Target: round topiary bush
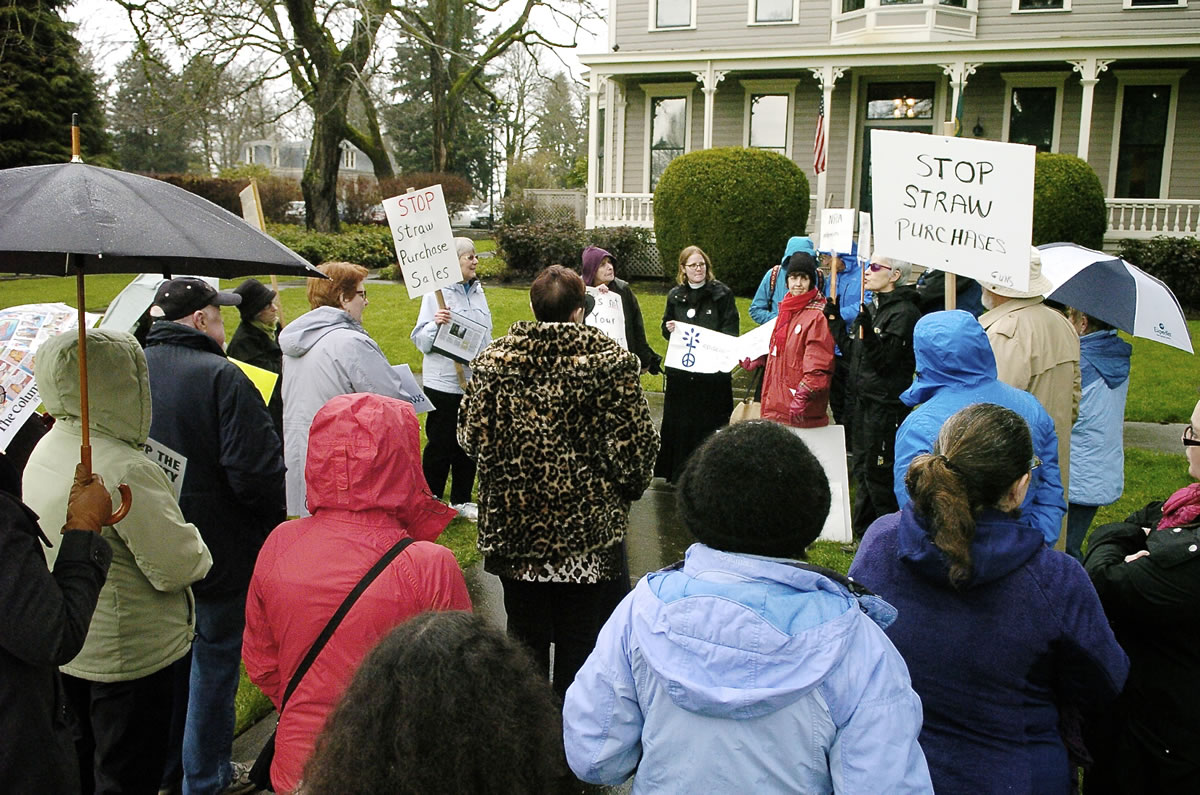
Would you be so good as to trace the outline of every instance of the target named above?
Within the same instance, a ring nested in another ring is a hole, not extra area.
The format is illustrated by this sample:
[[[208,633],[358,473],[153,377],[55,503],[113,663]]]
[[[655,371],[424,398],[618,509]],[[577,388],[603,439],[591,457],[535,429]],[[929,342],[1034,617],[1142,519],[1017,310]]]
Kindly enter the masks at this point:
[[[778,263],[790,236],[805,234],[809,207],[809,183],[804,173],[794,162],[776,153],[746,148],[717,148],[689,153],[673,159],[661,176],[654,195],[654,220],[657,245],[666,276],[675,277],[679,252],[688,245],[699,245],[711,258],[716,276],[738,295],[752,295],[768,267]]]
[[[1033,230],[1033,245],[1055,242],[1071,242],[1095,249],[1101,249],[1107,226],[1107,213],[1104,190],[1097,175],[1085,161],[1073,155],[1065,154],[1038,153],[1036,157],[1034,195]]]

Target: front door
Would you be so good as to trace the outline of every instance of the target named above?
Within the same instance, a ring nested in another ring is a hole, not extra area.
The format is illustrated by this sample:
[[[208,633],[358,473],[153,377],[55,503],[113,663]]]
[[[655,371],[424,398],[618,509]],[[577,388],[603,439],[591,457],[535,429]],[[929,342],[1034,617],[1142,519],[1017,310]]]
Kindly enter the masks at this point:
[[[870,147],[871,131],[875,129],[892,130],[930,134],[933,130],[936,82],[932,81],[913,81],[900,82],[869,82],[866,92],[866,102],[862,130],[858,208],[865,212],[871,212],[871,190]]]

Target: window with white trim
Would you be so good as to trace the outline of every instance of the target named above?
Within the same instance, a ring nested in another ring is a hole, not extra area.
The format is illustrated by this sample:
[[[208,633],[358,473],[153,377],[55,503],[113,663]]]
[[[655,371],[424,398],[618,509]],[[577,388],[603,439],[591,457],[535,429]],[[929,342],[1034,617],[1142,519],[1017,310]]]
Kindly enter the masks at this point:
[[[643,186],[645,192],[653,191],[661,174],[673,159],[691,149],[691,99],[696,83],[678,83],[674,84],[644,84],[640,87],[646,95],[645,138],[646,169],[644,173]]]
[[[1159,9],[1168,8],[1186,8],[1188,5],[1188,0],[1123,0],[1123,9],[1144,9],[1155,8]]]
[[[1109,196],[1116,198],[1160,198],[1168,196],[1179,88],[1179,81],[1186,70],[1148,70],[1138,72],[1122,71],[1117,73],[1118,83],[1114,124],[1114,133],[1109,176]]]
[[[749,13],[748,24],[753,25],[785,24],[798,22],[799,16],[799,0],[749,0]]]
[[[743,137],[743,146],[774,151],[791,158],[794,124],[795,90],[798,80],[741,80],[741,84],[745,91]]]
[[[1001,140],[1035,146],[1039,152],[1058,152],[1064,91],[1064,85],[1069,73],[1063,72],[1014,72],[1001,74],[1005,84],[1005,107]]]
[[[1056,12],[1071,11],[1071,0],[1012,0],[1012,13],[1033,12]]]
[[[342,149],[341,164],[340,168],[352,169],[356,169],[356,151],[348,146]]]
[[[695,29],[696,0],[649,0],[649,30]]]

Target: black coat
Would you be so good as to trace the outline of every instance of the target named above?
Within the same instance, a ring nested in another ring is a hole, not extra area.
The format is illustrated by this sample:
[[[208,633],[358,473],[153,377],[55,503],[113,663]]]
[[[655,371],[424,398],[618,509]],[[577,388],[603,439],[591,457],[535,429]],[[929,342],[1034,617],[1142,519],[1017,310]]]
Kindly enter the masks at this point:
[[[1117,721],[1108,735],[1091,741],[1088,748],[1098,764],[1085,778],[1085,792],[1200,792],[1200,693],[1195,686],[1200,674],[1200,524],[1145,532],[1143,527],[1156,528],[1161,518],[1162,503],[1152,503],[1121,522],[1101,526],[1092,533],[1084,565],[1092,579],[1116,637],[1130,658],[1130,675],[1116,710]],[[1124,557],[1146,549],[1149,555],[1126,564]]]
[[[279,437],[283,439],[282,414],[282,352],[277,340],[249,321],[242,321],[227,346],[226,353],[230,357],[274,373],[280,376],[276,381],[273,391],[267,405]]]
[[[211,572],[192,588],[198,596],[230,595],[247,589],[257,554],[268,533],[285,518],[284,471],[281,442],[260,394],[245,374],[226,358],[220,347],[204,333],[178,323],[159,321],[149,330],[146,352],[153,410],[150,437],[188,459],[179,503],[185,518],[197,526],[213,557]]]
[[[642,368],[653,374],[659,374],[662,357],[652,350],[646,339],[643,317],[637,300],[628,283],[615,277],[608,285],[609,289],[621,296],[623,309],[626,341],[629,350],[638,356]]]
[[[916,288],[905,285],[886,293],[876,293],[879,304],[877,309],[868,304],[866,312],[860,312],[848,331],[840,313],[829,320],[830,329],[839,348],[849,359],[851,389],[856,398],[900,405],[899,395],[911,385],[915,369],[915,357],[913,349],[913,329],[921,316]],[[864,330],[861,339],[859,333],[860,327]]]
[[[37,515],[12,496],[0,491],[0,739],[0,791],[16,793],[79,793],[79,774],[73,736],[74,717],[67,706],[58,668],[75,657],[83,645],[112,556],[108,542],[97,533],[74,530],[57,537],[54,542],[61,545],[52,574],[47,567]]]
[[[660,329],[664,338],[671,339],[665,323],[672,320],[718,331],[725,334],[738,336],[740,321],[733,294],[729,288],[719,281],[713,280],[695,289],[685,284],[672,288],[668,294]]]

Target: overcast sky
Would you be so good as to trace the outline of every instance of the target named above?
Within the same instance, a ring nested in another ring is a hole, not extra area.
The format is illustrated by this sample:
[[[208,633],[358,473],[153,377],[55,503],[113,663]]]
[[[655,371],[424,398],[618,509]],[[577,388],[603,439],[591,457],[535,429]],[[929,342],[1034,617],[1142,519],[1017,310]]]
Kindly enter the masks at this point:
[[[77,37],[97,58],[97,66],[106,76],[111,77],[117,65],[130,54],[133,43],[133,37],[128,20],[121,6],[112,0],[78,0],[63,14],[68,20],[78,24]],[[599,51],[607,40],[606,26],[602,20],[591,24],[591,35],[581,34],[577,51],[588,53]],[[563,62],[578,79],[582,69],[574,50],[559,50]],[[510,2],[513,17],[519,9],[519,2]],[[547,68],[553,72],[557,69],[552,60],[547,60]],[[606,0],[595,0],[603,12],[606,7]]]

